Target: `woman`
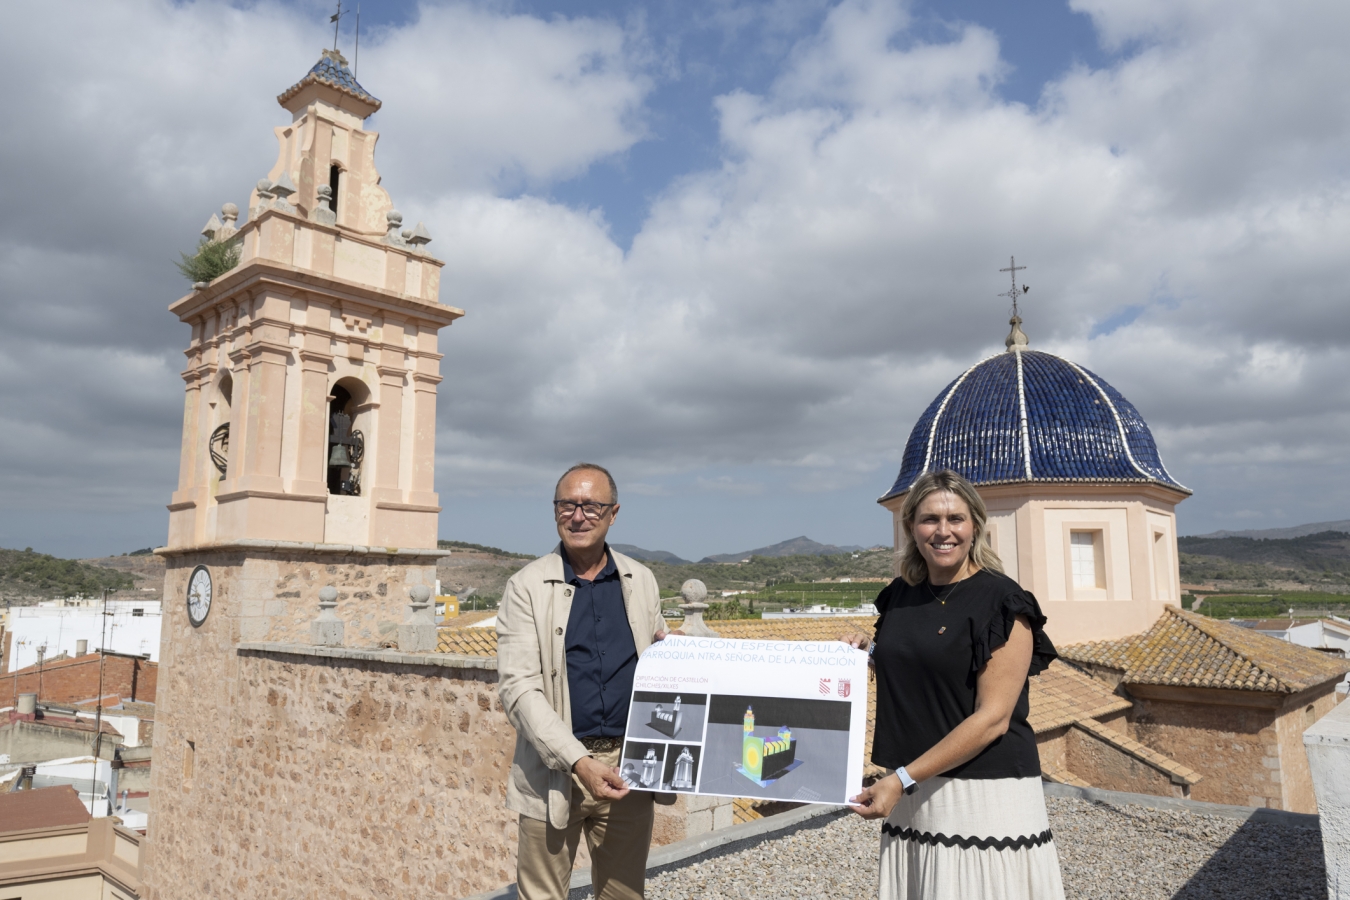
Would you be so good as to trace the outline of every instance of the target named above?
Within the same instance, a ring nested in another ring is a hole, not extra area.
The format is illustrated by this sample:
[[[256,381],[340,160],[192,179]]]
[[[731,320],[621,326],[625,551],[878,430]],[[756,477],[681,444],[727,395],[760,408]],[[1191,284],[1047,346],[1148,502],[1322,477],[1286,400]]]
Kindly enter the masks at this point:
[[[901,576],[880,593],[874,641],[859,633],[845,639],[871,653],[876,672],[877,712],[872,761],[895,771],[862,791],[853,801],[853,811],[868,819],[883,818],[880,860],[881,900],[967,900],[973,898],[1060,900],[1063,896],[1057,853],[1048,827],[1035,737],[1028,723],[1028,675],[1041,672],[1057,655],[1043,628],[1045,620],[1035,599],[1005,574],[986,537],[986,508],[971,483],[953,471],[922,475],[910,488],[901,512],[906,541],[901,561]]]

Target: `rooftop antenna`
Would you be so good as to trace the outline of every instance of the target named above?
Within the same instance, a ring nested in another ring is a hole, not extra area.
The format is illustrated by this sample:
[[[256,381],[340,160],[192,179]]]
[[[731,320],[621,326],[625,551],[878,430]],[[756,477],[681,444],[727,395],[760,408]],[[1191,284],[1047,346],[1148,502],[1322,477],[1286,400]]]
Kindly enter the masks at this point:
[[[356,23],[355,46],[353,68],[353,78],[359,76],[359,40],[360,18],[360,7],[358,2],[356,10]]]
[[[1019,298],[1029,292],[1029,286],[1025,285],[1018,287],[1016,272],[1027,269],[1025,266],[1016,266],[1015,257],[1010,257],[1010,266],[999,270],[1001,272],[1010,272],[1010,291],[997,295],[1009,297],[1012,303],[1010,323],[1011,329],[1009,334],[1005,341],[1005,347],[1010,351],[1023,349],[1029,345],[1029,340],[1020,327],[1022,322],[1019,314],[1018,303]]]

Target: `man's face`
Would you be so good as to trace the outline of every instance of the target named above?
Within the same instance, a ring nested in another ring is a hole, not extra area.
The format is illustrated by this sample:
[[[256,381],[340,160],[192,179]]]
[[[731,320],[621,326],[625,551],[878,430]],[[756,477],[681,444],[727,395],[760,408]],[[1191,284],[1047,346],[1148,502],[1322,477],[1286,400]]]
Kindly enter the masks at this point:
[[[603,546],[607,533],[620,507],[614,504],[607,479],[603,473],[584,469],[568,474],[559,485],[555,498],[555,515],[559,536],[569,555],[588,555]],[[586,516],[583,504],[603,504],[598,518],[592,519]],[[556,501],[567,501],[578,506],[569,515],[559,514]]]

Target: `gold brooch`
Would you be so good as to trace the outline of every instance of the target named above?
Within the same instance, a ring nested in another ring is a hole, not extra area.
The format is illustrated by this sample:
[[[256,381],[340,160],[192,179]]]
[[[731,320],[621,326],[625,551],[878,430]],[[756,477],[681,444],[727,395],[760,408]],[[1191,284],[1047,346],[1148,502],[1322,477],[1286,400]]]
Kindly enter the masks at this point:
[[[938,631],[939,636],[940,635],[946,632],[946,627],[945,625],[941,627],[940,627]]]

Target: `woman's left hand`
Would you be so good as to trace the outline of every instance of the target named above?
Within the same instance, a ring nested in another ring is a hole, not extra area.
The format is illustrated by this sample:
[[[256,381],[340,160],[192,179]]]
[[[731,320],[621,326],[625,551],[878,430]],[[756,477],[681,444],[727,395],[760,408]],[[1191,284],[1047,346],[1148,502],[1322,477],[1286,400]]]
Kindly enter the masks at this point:
[[[850,801],[850,809],[865,819],[878,819],[888,817],[903,793],[903,787],[898,776],[893,773],[873,783]]]

